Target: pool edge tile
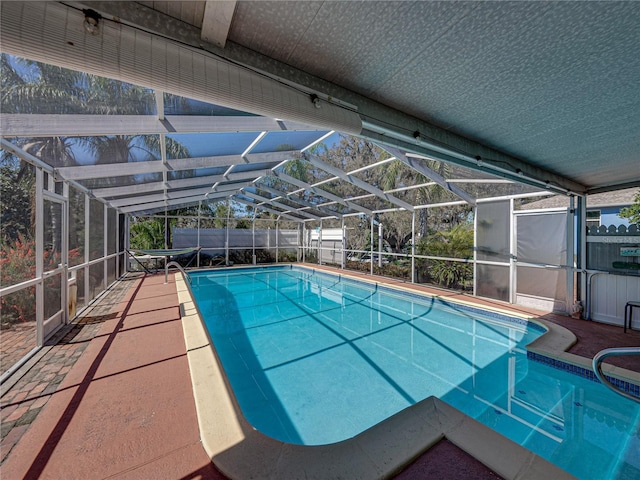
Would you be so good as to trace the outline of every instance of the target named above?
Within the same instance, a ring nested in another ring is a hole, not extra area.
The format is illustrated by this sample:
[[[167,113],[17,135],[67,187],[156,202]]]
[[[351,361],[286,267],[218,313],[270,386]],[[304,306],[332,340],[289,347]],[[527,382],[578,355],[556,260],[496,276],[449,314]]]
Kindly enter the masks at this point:
[[[439,399],[435,398],[437,409],[440,415],[446,415],[448,424],[452,422],[453,426],[444,432],[447,439],[464,451],[484,464],[500,476],[507,479],[529,479],[552,478],[558,480],[564,480],[575,479],[575,477],[543,458],[461,412]],[[456,417],[458,421],[451,421]]]

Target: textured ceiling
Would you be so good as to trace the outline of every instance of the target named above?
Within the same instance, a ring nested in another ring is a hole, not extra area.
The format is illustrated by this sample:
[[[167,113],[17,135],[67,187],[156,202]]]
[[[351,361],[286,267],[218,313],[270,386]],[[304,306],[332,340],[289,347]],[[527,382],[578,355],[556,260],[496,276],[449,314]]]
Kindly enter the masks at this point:
[[[238,1],[227,40],[460,135],[591,188],[640,183],[640,2],[406,2],[250,2]],[[181,2],[142,2],[146,5],[200,28],[203,22],[193,12],[198,5],[176,7]],[[205,2],[184,2],[203,6]]]
[[[546,2],[538,1],[452,2],[410,1],[328,2],[243,1],[227,2],[234,14],[229,19],[215,17],[219,2],[91,2],[83,3],[116,20],[213,53],[355,106],[367,126],[364,135],[388,135],[369,126],[386,126],[413,141],[412,132],[418,130],[433,145],[444,145],[473,163],[478,155],[509,177],[521,173],[542,183],[550,181],[574,192],[595,192],[640,185],[640,2]],[[201,39],[217,29],[227,41],[222,49]]]
[[[412,115],[588,186],[614,185],[640,180],[640,3],[630,2],[238,2],[229,34],[229,40]]]

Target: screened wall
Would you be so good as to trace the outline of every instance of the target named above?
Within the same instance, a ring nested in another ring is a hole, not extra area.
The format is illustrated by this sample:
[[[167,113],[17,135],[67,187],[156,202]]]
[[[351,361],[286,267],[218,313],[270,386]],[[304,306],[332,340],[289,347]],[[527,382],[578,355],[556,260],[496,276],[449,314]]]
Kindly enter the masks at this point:
[[[573,300],[573,251],[570,247],[572,243],[571,227],[573,222],[573,218],[566,209],[562,211],[552,211],[536,213],[519,213],[514,216],[516,243],[516,303],[553,311],[568,312]]]
[[[0,309],[2,344],[2,378],[19,365],[20,361],[46,343],[49,337],[119,278],[124,271],[123,234],[124,216],[112,208],[63,182],[56,182],[52,174],[10,155],[3,158],[2,207],[2,247],[0,261]]]
[[[513,203],[549,195],[548,191],[497,176],[494,172],[468,168],[317,126],[265,117],[163,92],[2,54],[2,156],[1,295],[2,301],[3,375],[10,371],[128,270],[157,271],[167,258],[189,267],[234,266],[302,261],[457,290],[505,301],[515,301],[516,243],[513,236]],[[194,249],[195,254],[155,255],[154,249]]]

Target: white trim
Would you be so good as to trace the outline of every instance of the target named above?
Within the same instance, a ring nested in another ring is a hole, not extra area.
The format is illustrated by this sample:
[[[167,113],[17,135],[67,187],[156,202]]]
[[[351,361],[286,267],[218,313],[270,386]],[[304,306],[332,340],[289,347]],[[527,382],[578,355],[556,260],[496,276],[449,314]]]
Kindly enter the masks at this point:
[[[3,113],[0,117],[0,136],[7,138],[23,137],[88,136],[127,135],[134,134],[147,135],[214,132],[215,133],[256,132],[265,131],[312,131],[323,132],[327,130],[294,122],[277,120],[261,116],[212,116],[190,115],[168,115],[161,119],[154,115],[97,115],[75,114],[21,114]]]
[[[10,2],[2,2],[0,41],[5,52],[62,67],[83,71],[214,104],[275,118],[285,118],[319,127],[358,135],[362,129],[362,121],[356,112],[327,101],[322,100],[322,108],[316,108],[309,94],[275,79],[205,51],[107,18],[102,19],[96,36],[83,29],[84,12],[56,2],[31,2],[27,5]],[[174,74],[174,68],[180,64],[180,75]],[[67,42],[68,38],[74,38],[74,43]]]

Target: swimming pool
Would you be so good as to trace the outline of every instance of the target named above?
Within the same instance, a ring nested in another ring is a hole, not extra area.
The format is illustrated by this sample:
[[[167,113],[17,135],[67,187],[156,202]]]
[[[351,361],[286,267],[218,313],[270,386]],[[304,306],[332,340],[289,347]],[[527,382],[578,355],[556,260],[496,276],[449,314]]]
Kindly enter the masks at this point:
[[[525,345],[542,333],[540,328],[517,319],[468,308],[426,297],[408,296],[400,292],[302,268],[282,267],[278,268],[192,273],[192,290],[243,413],[257,429],[284,442],[315,445],[336,442],[355,435],[432,394],[579,477],[584,478],[610,478],[640,471],[638,428],[640,414],[636,404],[614,394],[595,383],[526,359]]]

